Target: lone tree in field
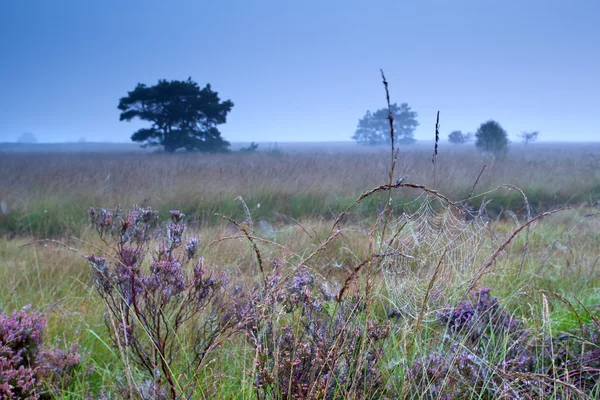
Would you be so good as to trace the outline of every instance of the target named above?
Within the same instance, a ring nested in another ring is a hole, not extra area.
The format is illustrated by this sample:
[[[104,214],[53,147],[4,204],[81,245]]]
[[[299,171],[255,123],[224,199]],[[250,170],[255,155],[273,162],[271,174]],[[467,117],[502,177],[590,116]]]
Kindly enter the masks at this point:
[[[476,140],[476,147],[480,149],[481,151],[492,154],[497,157],[500,156],[505,155],[508,148],[508,139],[507,132],[503,129],[499,123],[493,120],[490,120],[480,125],[480,126],[475,134]]]
[[[453,144],[464,144],[468,142],[472,139],[472,133],[464,134],[460,131],[452,131],[448,136],[448,141]]]
[[[192,151],[214,152],[227,150],[230,143],[222,138],[217,126],[226,122],[226,117],[233,107],[231,100],[221,101],[217,92],[212,90],[209,83],[202,90],[197,83],[189,79],[185,81],[172,80],[174,81],[159,80],[158,84],[150,87],[140,83],[127,96],[120,99],[118,108],[121,112],[120,121],[130,121],[135,118],[151,122],[151,127],[139,129],[131,137],[132,141],[142,142],[144,147],[149,146],[163,146],[165,151],[172,152],[181,149]]]
[[[522,132],[519,136],[525,144],[526,145],[530,142],[537,140],[539,133],[539,131],[531,131],[529,132]]]
[[[367,111],[364,117],[360,119],[355,134],[351,137],[360,144],[367,145],[372,145],[389,144],[391,140],[390,135],[390,127],[388,117],[388,108],[383,108],[373,113]],[[394,139],[397,144],[411,144],[415,142],[414,135],[414,131],[419,124],[416,119],[418,115],[405,103],[398,105],[395,103],[391,105],[391,110],[393,117],[395,135]]]

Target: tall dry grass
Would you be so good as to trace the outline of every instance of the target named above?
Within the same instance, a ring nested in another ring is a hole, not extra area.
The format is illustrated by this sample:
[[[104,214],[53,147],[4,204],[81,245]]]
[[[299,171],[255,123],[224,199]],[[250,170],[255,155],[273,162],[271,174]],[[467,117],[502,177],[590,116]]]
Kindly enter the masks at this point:
[[[360,193],[382,183],[389,170],[389,152],[379,151],[362,152],[358,148],[354,151],[306,152],[207,155],[203,154],[58,154],[2,154],[0,158],[0,201],[4,204],[0,217],[0,225],[3,233],[33,234],[43,236],[77,232],[84,221],[85,210],[91,205],[109,206],[120,202],[125,206],[151,204],[162,209],[179,208],[205,226],[214,223],[216,211],[241,218],[240,210],[233,200],[240,195],[247,201],[255,217],[276,221],[288,221],[292,218],[321,217],[330,218],[350,204]],[[523,189],[535,210],[540,211],[561,205],[596,201],[600,195],[600,145],[541,144],[527,146],[514,146],[506,159],[494,160],[479,153],[471,146],[441,146],[435,164],[437,179],[434,188],[454,200],[467,198],[482,167],[487,166],[477,185],[476,193],[485,192],[503,183],[510,183]],[[417,147],[400,148],[396,175],[409,182],[433,185],[433,166],[431,162],[431,148]],[[516,208],[520,198],[499,192],[487,196],[488,210],[497,212],[504,207]],[[415,193],[405,189],[394,196],[400,202],[410,200]],[[364,203],[364,212],[377,207],[378,201]]]

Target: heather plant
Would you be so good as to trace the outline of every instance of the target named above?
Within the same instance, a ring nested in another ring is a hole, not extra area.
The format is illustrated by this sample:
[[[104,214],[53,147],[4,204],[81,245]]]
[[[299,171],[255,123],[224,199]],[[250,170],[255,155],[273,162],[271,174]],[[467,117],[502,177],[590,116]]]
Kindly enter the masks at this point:
[[[528,398],[524,394],[519,386],[514,386],[514,382],[507,378],[510,372],[503,369],[501,365],[492,364],[487,359],[476,354],[467,349],[462,349],[458,344],[445,351],[432,352],[415,361],[407,373],[405,383],[410,393],[407,397],[425,399],[464,399],[469,398],[502,399]],[[510,366],[516,364],[511,362]]]
[[[407,370],[405,383],[414,397],[429,399],[484,398],[521,398],[523,387],[511,374],[533,372],[536,360],[532,351],[533,347],[527,339],[527,333],[521,321],[511,316],[502,306],[497,298],[490,295],[490,289],[483,288],[469,294],[469,299],[439,312],[439,324],[445,328],[438,345],[430,345],[431,349],[415,360]]]
[[[598,384],[600,365],[600,330],[594,314],[589,312],[592,322],[566,333],[553,331],[550,308],[544,296],[543,321],[517,316],[486,288],[467,292],[485,281],[492,271],[500,278],[513,260],[498,257],[518,234],[549,212],[532,218],[527,206],[527,223],[502,237],[489,230],[495,250],[482,265],[476,252],[486,224],[475,225],[463,206],[440,193],[455,182],[445,179],[435,184],[438,150],[434,148],[434,189],[407,182],[407,166],[399,175],[396,170],[399,153],[395,146],[394,119],[386,81],[382,73],[387,95],[391,150],[387,183],[363,192],[354,201],[344,186],[354,179],[323,185],[322,191],[346,199],[338,204],[343,210],[326,232],[295,221],[307,237],[289,236],[265,222],[267,230],[252,222],[253,214],[263,219],[270,208],[280,210],[276,201],[287,203],[290,187],[281,186],[256,199],[237,213],[222,208],[221,197],[262,190],[248,171],[248,163],[262,162],[244,154],[237,159],[243,184],[219,194],[219,212],[229,215],[224,237],[222,227],[202,253],[208,259],[215,248],[219,264],[239,269],[238,281],[205,266],[197,237],[189,237],[184,213],[171,210],[168,223],[162,225],[157,212],[148,207],[135,207],[128,211],[90,208],[89,214],[101,242],[86,259],[92,267],[95,288],[104,302],[107,331],[123,362],[123,377],[112,366],[104,371],[112,386],[102,389],[99,398],[161,399],[202,398],[314,399],[410,397],[427,399],[483,398],[584,398],[600,394]],[[187,186],[173,186],[182,173],[188,174],[198,162],[180,157],[161,182],[161,189],[175,197],[166,199],[205,219],[214,218],[215,207],[196,201]],[[63,375],[78,360],[75,348],[69,351],[38,352],[45,361],[31,375],[43,374],[45,382],[68,384],[70,374]],[[4,360],[12,380],[22,385],[22,394],[35,389],[36,381],[22,365],[26,353]],[[259,268],[249,274],[250,257],[239,250],[242,246],[220,247],[227,240],[241,238],[249,241]],[[218,172],[219,183],[230,171],[202,163],[203,176]],[[419,205],[428,207],[433,216],[406,211]],[[530,242],[527,234],[520,263],[523,270]],[[479,178],[465,188],[471,201]],[[409,203],[401,199],[417,191],[425,193]],[[271,160],[268,168],[279,171],[283,165],[280,160]],[[293,181],[293,189],[309,187],[310,181]],[[354,164],[352,175],[368,169]],[[491,192],[484,193],[482,203],[489,201]],[[510,283],[520,282],[516,272]],[[377,205],[377,215],[367,213]],[[274,253],[261,251],[272,245]],[[358,218],[346,218],[355,210]],[[334,273],[323,264],[336,266]],[[244,214],[244,223],[234,220]],[[134,174],[137,182],[148,183]],[[309,237],[312,248],[304,247]],[[300,171],[307,165],[293,165]]]
[[[126,364],[131,357],[148,375],[148,382],[138,386],[138,394],[145,398],[155,398],[167,393],[169,398],[187,397],[193,395],[197,382],[197,377],[209,354],[221,345],[226,338],[234,332],[237,322],[232,318],[224,317],[219,306],[227,287],[227,276],[206,269],[203,259],[197,254],[199,241],[196,237],[185,238],[186,226],[183,221],[185,215],[178,211],[170,211],[171,220],[162,232],[155,229],[158,213],[152,209],[134,206],[132,210],[122,213],[119,206],[115,212],[102,209],[97,211],[90,207],[89,212],[91,219],[107,248],[107,258],[91,254],[87,259],[93,268],[95,279],[94,283],[109,312],[106,321],[111,339],[123,354]],[[129,386],[135,385],[130,377]]]
[[[507,311],[500,303],[499,298],[491,296],[489,288],[482,288],[471,293],[468,299],[440,313],[440,324],[444,324],[445,332],[439,345],[415,360],[406,371],[406,382],[410,392],[426,399],[483,398],[559,398],[586,398],[589,394],[598,393],[600,354],[598,338],[598,324],[584,325],[575,331],[549,336],[539,335]]]
[[[171,222],[167,224],[164,238],[154,230],[158,214],[151,209],[138,207],[123,213],[118,206],[116,211],[89,209],[90,216],[107,248],[112,252],[110,257],[87,256],[95,274],[95,286],[109,309],[107,323],[111,337],[116,346],[145,370],[150,378],[137,386],[136,393],[143,398],[176,398],[192,395],[197,381],[197,375],[210,353],[237,332],[242,332],[255,353],[255,387],[259,398],[338,398],[352,394],[361,398],[377,398],[387,391],[379,366],[390,325],[365,316],[368,298],[357,295],[343,297],[332,294],[324,282],[302,265],[291,271],[283,268],[283,263],[276,259],[270,272],[264,271],[261,254],[250,231],[252,224],[251,220],[237,226],[253,244],[258,260],[261,279],[250,291],[239,285],[227,292],[227,278],[208,272],[198,255],[198,240],[194,238],[185,239],[184,215],[178,211],[171,211]],[[157,241],[156,251],[150,252]]]
[[[569,343],[563,343],[562,359],[555,368],[549,370],[551,375],[556,376],[560,379],[570,383],[584,393],[590,394],[591,397],[600,395],[600,325],[596,317],[592,324],[586,325],[578,332],[567,336]],[[560,340],[565,341],[564,335]]]
[[[258,286],[239,308],[254,310],[252,323],[246,325],[245,336],[255,352],[255,382],[257,397],[261,399],[287,399],[380,398],[388,393],[380,365],[383,355],[385,342],[391,330],[388,323],[365,317],[363,312],[367,306],[362,296],[351,296],[340,302],[315,275],[303,268],[290,275],[284,275],[279,262],[275,262],[271,272],[267,275],[265,288]]]
[[[69,386],[82,363],[81,355],[76,344],[66,351],[59,348],[51,349],[44,349],[44,331],[46,323],[45,317],[41,314],[31,311],[27,307],[19,311],[14,311],[12,315],[0,314],[0,399],[49,399],[61,393],[61,389]]]
[[[466,336],[473,344],[482,338],[491,335],[498,335],[503,333],[515,336],[519,336],[524,330],[521,321],[517,318],[511,315],[500,303],[498,298],[491,295],[491,288],[481,288],[470,293],[468,299],[453,307],[449,307],[437,313],[441,323],[446,325],[447,332],[454,335],[461,334]]]

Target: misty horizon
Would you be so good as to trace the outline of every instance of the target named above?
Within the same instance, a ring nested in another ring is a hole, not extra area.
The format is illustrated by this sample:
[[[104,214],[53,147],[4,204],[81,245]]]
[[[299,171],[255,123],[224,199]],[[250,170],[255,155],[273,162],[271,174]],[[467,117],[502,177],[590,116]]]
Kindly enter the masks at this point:
[[[366,111],[385,107],[385,96],[379,70],[383,68],[390,83],[391,102],[408,103],[418,114],[415,140],[433,140],[436,112],[440,110],[441,136],[444,141],[451,131],[474,132],[480,124],[492,118],[500,123],[514,143],[522,131],[540,131],[540,142],[588,142],[600,140],[600,134],[595,120],[600,93],[600,53],[593,52],[600,30],[595,21],[600,5],[593,2],[538,1],[485,4],[471,0],[452,4],[432,0],[408,5],[386,0],[372,4],[307,2],[283,5],[269,0],[258,4],[236,1],[207,4],[185,1],[174,6],[155,2],[85,4],[75,1],[36,4],[8,3],[0,6],[1,39],[4,59],[0,76],[0,142],[14,142],[24,131],[34,134],[39,142],[76,142],[83,137],[88,142],[128,143],[133,132],[148,125],[141,121],[119,122],[118,101],[139,83],[153,85],[160,79],[193,79],[202,86],[209,82],[222,99],[231,99],[235,106],[219,130],[229,142],[348,142]]]

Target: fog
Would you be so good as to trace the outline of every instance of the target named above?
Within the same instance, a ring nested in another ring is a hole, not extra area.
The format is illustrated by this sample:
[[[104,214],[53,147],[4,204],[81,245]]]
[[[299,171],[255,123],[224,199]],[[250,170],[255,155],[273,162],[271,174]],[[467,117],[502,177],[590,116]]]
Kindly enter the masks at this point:
[[[419,114],[415,138],[423,141],[433,139],[436,112],[440,111],[441,136],[445,138],[452,131],[474,132],[482,122],[493,119],[501,123],[513,142],[521,131],[540,131],[539,141],[598,141],[600,136],[596,119],[600,98],[600,53],[596,51],[600,28],[594,19],[600,11],[599,2],[530,1],[526,2],[435,1],[323,2],[230,1],[132,2],[109,1],[93,3],[70,0],[58,2],[4,2],[0,7],[0,44],[3,59],[0,65],[0,142],[15,142],[25,131],[34,134],[38,142],[127,142],[134,131],[147,125],[140,121],[119,122],[118,101],[139,82],[152,85],[160,79],[193,79],[203,86],[209,82],[222,99],[231,99],[235,105],[220,130],[224,138],[232,142],[349,141],[364,113],[385,107],[385,95],[379,70],[383,68],[390,84],[392,102],[407,103]]]

